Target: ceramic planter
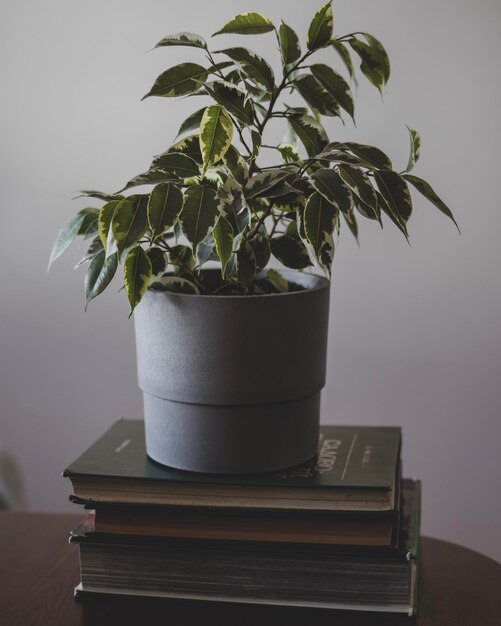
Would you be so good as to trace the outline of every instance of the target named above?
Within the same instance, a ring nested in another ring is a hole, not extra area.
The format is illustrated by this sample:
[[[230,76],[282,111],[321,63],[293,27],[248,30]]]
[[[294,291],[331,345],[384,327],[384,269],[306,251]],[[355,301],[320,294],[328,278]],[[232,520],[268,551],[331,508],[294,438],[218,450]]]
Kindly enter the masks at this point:
[[[315,455],[318,447],[320,394],[325,383],[327,338],[329,309],[329,282],[324,278],[292,271],[283,271],[287,280],[303,286],[303,290],[282,294],[246,296],[189,295],[149,290],[135,312],[135,322],[139,384],[144,396],[145,429],[148,455],[157,462],[184,470],[218,473],[245,473],[276,470],[301,463]]]

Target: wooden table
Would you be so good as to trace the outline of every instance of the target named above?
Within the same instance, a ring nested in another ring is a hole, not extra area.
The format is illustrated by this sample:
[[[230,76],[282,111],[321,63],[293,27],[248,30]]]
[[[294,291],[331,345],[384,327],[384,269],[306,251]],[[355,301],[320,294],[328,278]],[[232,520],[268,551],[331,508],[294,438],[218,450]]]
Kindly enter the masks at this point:
[[[397,626],[499,626],[501,622],[501,564],[468,549],[436,539],[423,538],[418,617],[414,620],[400,615],[389,615],[282,607],[271,607],[159,599],[103,596],[75,600],[72,589],[79,581],[78,548],[68,544],[69,531],[80,521],[81,516],[35,513],[0,513],[0,626],[154,626],[158,624],[177,626],[206,624],[212,626],[263,626],[270,624],[277,626]]]

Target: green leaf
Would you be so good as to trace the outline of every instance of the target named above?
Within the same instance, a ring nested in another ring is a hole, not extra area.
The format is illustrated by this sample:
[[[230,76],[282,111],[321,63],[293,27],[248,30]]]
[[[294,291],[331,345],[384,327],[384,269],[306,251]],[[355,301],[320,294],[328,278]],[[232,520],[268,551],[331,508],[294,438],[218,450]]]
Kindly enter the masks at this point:
[[[346,213],[352,209],[352,197],[349,189],[339,174],[339,173],[331,169],[323,168],[314,172],[311,176],[311,182],[315,189],[340,211]]]
[[[192,250],[188,246],[182,245],[176,245],[169,248],[168,259],[170,264],[177,268],[179,273],[186,270],[183,268],[187,268],[191,270],[195,267],[196,263]]]
[[[131,309],[129,317],[141,300],[147,290],[152,274],[152,268],[150,260],[145,251],[140,246],[136,246],[128,252],[125,260],[124,269],[124,281],[125,289]]]
[[[440,198],[436,193],[428,182],[416,176],[404,173],[403,178],[409,182],[426,198],[437,208],[444,214],[452,220],[459,232],[461,231],[451,211],[445,203]]]
[[[376,147],[352,142],[346,142],[340,145],[345,147],[362,160],[369,164],[371,167],[375,167],[378,169],[385,169],[392,170],[392,164],[390,160],[383,151]]]
[[[151,96],[172,97],[176,97],[196,92],[201,88],[202,83],[206,81],[208,74],[208,70],[200,65],[193,63],[182,63],[167,70],[160,75],[156,80],[152,88],[141,100]]]
[[[147,249],[146,253],[150,261],[152,269],[152,276],[156,276],[161,274],[165,271],[167,263],[165,253],[162,249],[155,247]]]
[[[180,127],[176,137],[178,137],[183,134],[199,128],[203,114],[205,110],[204,106],[193,113],[184,121]]]
[[[376,191],[372,185],[368,176],[363,170],[349,165],[339,165],[338,170],[341,177],[353,194],[367,207],[366,214],[370,219],[379,219],[379,214]]]
[[[421,142],[420,136],[418,132],[414,130],[407,126],[409,132],[410,138],[410,151],[409,160],[406,168],[406,172],[410,172],[419,159]]]
[[[305,246],[298,240],[289,236],[283,235],[270,240],[271,251],[274,257],[287,267],[294,269],[303,269],[312,265],[312,264]]]
[[[334,250],[333,233],[337,225],[339,212],[335,206],[319,193],[315,192],[308,198],[304,213],[304,223],[305,233],[308,241],[311,245],[320,264],[329,270],[332,260],[331,256],[330,261],[326,255],[328,248]]]
[[[313,117],[306,115],[295,115],[288,118],[292,129],[303,144],[308,155],[311,157],[321,152],[323,148],[327,145],[328,139],[324,129]]]
[[[186,137],[173,144],[166,152],[171,153],[179,153],[187,155],[197,163],[202,165],[202,156],[200,151],[199,138],[199,134],[195,134]]]
[[[148,221],[151,231],[151,240],[154,241],[172,227],[177,220],[182,209],[183,203],[183,195],[180,189],[173,184],[165,183],[161,183],[154,188],[149,197],[147,208],[147,213]]]
[[[221,34],[234,33],[234,34],[247,35],[260,34],[270,32],[274,30],[274,25],[270,20],[261,14],[256,12],[249,12],[237,15],[227,22],[223,28],[215,33],[213,36]]]
[[[184,278],[176,276],[163,276],[151,286],[156,290],[169,291],[169,292],[185,294],[198,295],[199,291],[195,284]]]
[[[316,50],[329,44],[333,34],[333,19],[331,2],[329,2],[320,8],[315,14],[309,27],[307,39],[307,46],[309,50]]]
[[[388,204],[382,194],[378,190],[377,194],[378,200],[378,205],[381,209],[404,235],[407,241],[409,241],[408,231],[405,222],[401,218],[399,214],[395,210],[395,209]]]
[[[254,160],[259,155],[260,147],[261,149],[262,136],[260,132],[256,130],[251,130],[252,147],[252,151],[247,160],[250,161]]]
[[[279,39],[282,62],[284,67],[296,62],[301,56],[301,50],[298,37],[294,30],[282,21],[282,22],[279,28]]]
[[[53,262],[63,254],[65,250],[69,247],[76,237],[87,215],[96,211],[94,208],[86,208],[81,210],[66,223],[60,230],[53,245],[50,255],[48,269],[49,269]]]
[[[209,233],[198,245],[196,249],[196,255],[198,266],[200,267],[209,260],[213,253],[214,245],[214,239],[212,233]]]
[[[236,253],[237,265],[237,279],[240,285],[241,285],[245,288],[249,287],[254,279],[256,272],[256,258],[252,247],[248,241],[244,240]]]
[[[343,63],[348,71],[350,77],[356,86],[357,84],[354,68],[349,51],[343,43],[335,39],[330,41],[332,47],[337,51]]]
[[[205,173],[209,167],[221,160],[230,146],[233,134],[233,125],[230,117],[226,110],[221,105],[212,105],[207,107],[203,115],[200,130],[200,149],[203,160],[203,172]]]
[[[134,195],[123,199],[117,206],[114,212],[111,223],[112,233],[116,243],[119,255],[125,250],[138,242],[148,228],[147,213],[148,195]]]
[[[99,209],[91,208],[86,216],[82,222],[77,234],[77,236],[81,236],[85,239],[87,239],[98,233],[98,221]]]
[[[204,240],[215,224],[219,211],[215,192],[212,188],[200,185],[188,187],[185,193],[184,205],[179,218],[185,235],[195,251],[199,243]]]
[[[155,48],[170,46],[181,46],[194,47],[203,49],[207,49],[207,42],[201,37],[199,35],[187,32],[181,32],[176,34],[170,35],[164,38],[156,44]]]
[[[390,66],[387,54],[380,42],[367,33],[363,33],[367,43],[354,37],[348,41],[353,50],[357,53],[361,60],[360,69],[369,81],[381,91],[382,87],[387,83],[390,75]]]
[[[386,170],[376,171],[374,173],[374,177],[381,194],[391,210],[405,225],[411,214],[412,210],[412,201],[406,181],[396,172]]]
[[[273,269],[269,269],[266,275],[266,279],[272,284],[279,293],[287,293],[289,290],[289,286],[287,281],[277,270]]]
[[[323,115],[332,116],[339,116],[339,107],[336,101],[328,92],[324,90],[321,84],[311,74],[303,74],[294,79],[294,85],[306,102],[316,111]]]
[[[330,95],[339,103],[340,107],[346,111],[353,119],[354,115],[354,105],[349,86],[343,78],[328,66],[323,64],[315,64],[310,67],[312,73],[315,78]]]
[[[227,264],[232,253],[234,236],[233,233],[233,229],[229,221],[222,215],[221,215],[213,231],[213,233],[216,249],[218,255],[221,263],[221,273],[223,277],[225,277]]]
[[[263,171],[250,177],[246,183],[244,190],[245,197],[249,199],[258,196],[262,194],[276,185],[281,181],[290,176],[292,172],[285,168],[277,168]]]
[[[234,115],[242,123],[247,126],[251,125],[253,121],[253,109],[252,102],[247,97],[245,93],[230,83],[219,81],[206,84],[206,88],[209,93],[216,102],[224,107],[230,113]]]
[[[229,57],[238,64],[243,72],[253,81],[271,91],[275,86],[274,76],[273,71],[269,64],[261,57],[252,51],[242,47],[237,47],[218,51],[219,53],[224,54]]]
[[[104,291],[114,276],[116,272],[118,264],[118,255],[116,253],[106,258],[105,250],[103,249],[96,255],[92,259],[86,273],[85,280],[85,286],[86,308],[90,301]]]
[[[198,164],[188,155],[178,152],[173,152],[169,150],[155,157],[150,168],[152,170],[161,170],[167,174],[171,179],[174,178],[185,179],[200,175],[200,169]]]
[[[108,202],[101,208],[98,219],[98,226],[99,236],[103,246],[106,249],[108,237],[110,230],[111,223],[114,212],[121,200],[113,200]]]

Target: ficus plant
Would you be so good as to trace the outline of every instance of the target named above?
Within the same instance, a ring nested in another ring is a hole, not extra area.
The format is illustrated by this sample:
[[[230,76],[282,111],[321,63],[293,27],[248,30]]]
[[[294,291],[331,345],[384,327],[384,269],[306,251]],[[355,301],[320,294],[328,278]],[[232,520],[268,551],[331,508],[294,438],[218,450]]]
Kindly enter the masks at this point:
[[[337,238],[343,225],[358,239],[358,218],[392,222],[407,239],[412,206],[409,184],[454,221],[452,213],[426,181],[410,173],[419,157],[420,135],[410,127],[410,156],[405,170],[396,172],[389,157],[377,147],[351,142],[329,141],[321,118],[354,118],[354,102],[350,83],[356,83],[354,60],[365,78],[381,92],[390,77],[390,63],[383,45],[373,36],[362,31],[340,36],[335,35],[331,1],[317,10],[309,26],[306,43],[302,46],[294,30],[283,22],[277,27],[266,17],[256,11],[237,15],[213,35],[219,38],[227,34],[276,36],[283,68],[278,78],[266,60],[245,46],[210,50],[203,37],[185,32],[165,37],[155,47],[184,46],[200,49],[201,63],[184,62],[161,73],[145,97],[196,97],[196,110],[181,124],[176,142],[154,158],[148,170],[134,177],[118,193],[83,191],[82,196],[103,201],[101,208],[82,208],[59,233],[51,253],[50,264],[79,236],[91,242],[80,264],[88,263],[85,279],[86,303],[103,292],[123,263],[124,285],[132,312],[149,287],[192,294],[252,295],[285,292],[294,288],[277,269],[268,269],[271,257],[287,268],[302,270],[317,266],[329,276]],[[279,119],[287,128],[286,139],[277,145],[266,144],[265,133],[270,121]],[[329,48],[340,69],[314,61],[315,52]],[[207,281],[203,266],[210,261],[220,264],[220,281]],[[264,153],[276,157],[274,166],[261,163]],[[148,186],[150,192],[134,193],[129,190]]]

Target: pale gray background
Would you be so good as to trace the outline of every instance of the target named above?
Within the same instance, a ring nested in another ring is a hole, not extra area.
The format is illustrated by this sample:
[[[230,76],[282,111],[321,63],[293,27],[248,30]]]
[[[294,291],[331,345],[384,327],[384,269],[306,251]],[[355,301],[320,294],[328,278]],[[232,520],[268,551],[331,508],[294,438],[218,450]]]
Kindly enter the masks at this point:
[[[501,302],[499,285],[501,212],[499,204],[501,5],[497,0],[418,0],[338,0],[334,5],[337,34],[366,29],[384,41],[392,61],[392,76],[382,103],[377,91],[361,82],[356,129],[327,119],[332,138],[350,138],[384,147],[399,168],[406,164],[408,144],[405,122],[421,131],[424,149],[416,173],[430,180],[453,208],[464,233],[460,237],[451,222],[419,198],[410,225],[412,247],[389,225],[382,233],[374,223],[362,223],[360,250],[346,232],[338,249],[333,280],[328,379],[323,398],[323,420],[330,423],[403,425],[405,474],[424,480],[423,531],[501,557],[500,529],[500,326]],[[73,250],[46,276],[46,260],[57,229],[83,202],[70,200],[80,188],[118,189],[126,179],[147,168],[151,157],[169,146],[184,115],[199,107],[199,102],[152,99],[139,101],[159,72],[183,60],[201,58],[196,50],[170,48],[145,54],[162,36],[186,29],[208,36],[235,13],[256,8],[277,22],[282,16],[303,35],[318,2],[253,0],[168,2],[164,0],[3,1],[0,25],[1,239],[0,440],[18,455],[25,473],[29,507],[46,510],[75,510],[66,501],[71,486],[60,477],[61,470],[119,416],[141,416],[141,399],[136,384],[133,326],[127,319],[126,297],[111,290],[83,311],[83,274],[71,270],[81,251]],[[247,39],[246,44],[268,55],[277,52],[272,34]],[[233,44],[232,37],[219,37],[216,48]],[[337,63],[334,51],[324,51],[319,57]]]

